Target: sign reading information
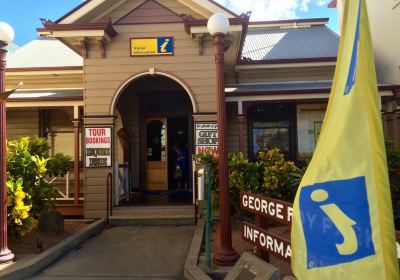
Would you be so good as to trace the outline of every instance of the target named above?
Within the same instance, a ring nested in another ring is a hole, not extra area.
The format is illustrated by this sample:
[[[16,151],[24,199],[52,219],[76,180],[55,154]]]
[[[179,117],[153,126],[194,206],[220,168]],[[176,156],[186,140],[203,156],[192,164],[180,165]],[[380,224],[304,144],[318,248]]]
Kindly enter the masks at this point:
[[[90,168],[95,167],[111,167],[111,159],[112,155],[111,148],[111,127],[102,127],[90,128],[86,127],[85,130],[85,166]]]
[[[210,149],[213,155],[217,156],[218,154],[218,126],[217,124],[212,122],[207,122],[209,123],[196,123],[195,126],[195,132],[196,154],[204,153],[208,149]]]
[[[131,56],[152,56],[173,55],[174,53],[174,41],[173,37],[159,37],[157,38],[134,38],[130,39]]]

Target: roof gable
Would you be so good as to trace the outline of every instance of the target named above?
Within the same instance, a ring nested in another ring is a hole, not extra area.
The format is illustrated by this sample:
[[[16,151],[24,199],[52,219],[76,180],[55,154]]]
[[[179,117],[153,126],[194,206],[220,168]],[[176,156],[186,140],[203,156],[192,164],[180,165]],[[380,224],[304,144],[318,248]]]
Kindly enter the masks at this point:
[[[101,13],[99,10],[106,9],[110,11],[110,8],[114,7],[116,8],[127,0],[122,0],[118,1],[114,0],[86,0],[86,1],[56,21],[56,23],[63,24],[68,24],[75,23],[92,13]],[[217,12],[221,12],[232,19],[238,16],[235,13],[220,5],[212,0],[174,0],[180,3],[197,13],[206,18]]]
[[[183,21],[181,17],[166,7],[162,5],[156,1],[152,0],[148,0],[143,3],[118,20],[115,24],[136,24],[159,23],[174,23]]]

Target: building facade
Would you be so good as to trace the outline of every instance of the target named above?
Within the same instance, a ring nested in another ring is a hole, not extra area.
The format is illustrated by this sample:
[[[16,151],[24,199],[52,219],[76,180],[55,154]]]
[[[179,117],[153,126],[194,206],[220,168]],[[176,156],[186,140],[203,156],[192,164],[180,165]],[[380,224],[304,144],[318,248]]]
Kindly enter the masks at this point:
[[[74,182],[82,181],[82,187],[74,189],[74,201],[79,204],[79,192],[83,193],[83,213],[86,218],[105,217],[110,200],[114,215],[128,215],[132,213],[124,207],[128,205],[162,206],[169,211],[179,205],[190,205],[193,201],[191,191],[180,190],[174,174],[180,149],[186,152],[185,182],[191,188],[193,177],[192,156],[206,147],[216,147],[217,97],[213,40],[207,30],[207,19],[216,12],[224,13],[230,20],[230,30],[226,37],[225,58],[225,88],[228,123],[228,146],[230,152],[242,152],[253,160],[259,151],[279,147],[289,159],[299,162],[307,160],[313,152],[324,115],[335,69],[339,37],[326,26],[327,19],[292,20],[265,22],[249,22],[249,14],[238,15],[210,0],[146,0],[94,0],[87,1],[55,22],[43,20],[44,27],[37,29],[42,37],[28,53],[33,64],[30,68],[16,62],[28,60],[23,54],[24,46],[10,57],[7,85],[11,87],[20,80],[25,80],[24,88],[13,96],[7,104],[9,109],[9,137],[16,137],[22,134],[37,134],[51,139],[54,150],[73,154],[75,162]],[[383,108],[392,108],[395,101],[394,94],[399,86],[382,83],[379,88]],[[51,66],[49,57],[44,64],[34,65],[35,51],[44,52],[52,45],[54,57],[64,57],[63,61]],[[108,173],[113,175],[116,189],[111,192],[107,187]],[[388,134],[395,133],[390,123],[386,128]],[[118,197],[123,192],[130,195],[124,197],[129,203]],[[61,43],[70,50],[61,51]],[[193,212],[189,206],[182,211]],[[79,171],[80,162],[84,170]]]

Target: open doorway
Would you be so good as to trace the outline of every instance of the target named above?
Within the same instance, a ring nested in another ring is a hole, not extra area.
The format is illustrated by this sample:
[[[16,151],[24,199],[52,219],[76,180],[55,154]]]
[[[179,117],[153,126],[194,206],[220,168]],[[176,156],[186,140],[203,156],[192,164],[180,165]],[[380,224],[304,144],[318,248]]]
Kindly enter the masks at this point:
[[[190,97],[181,85],[169,78],[161,76],[152,76],[148,75],[134,81],[125,89],[117,103],[117,107],[123,127],[129,134],[131,150],[131,171],[130,198],[129,205],[147,206],[160,205],[185,205],[192,204],[192,198],[191,155],[193,150],[192,143],[192,117],[193,109]],[[176,178],[175,174],[177,163],[177,147],[185,151],[186,163],[183,169],[181,178]],[[120,205],[128,205],[122,200]]]

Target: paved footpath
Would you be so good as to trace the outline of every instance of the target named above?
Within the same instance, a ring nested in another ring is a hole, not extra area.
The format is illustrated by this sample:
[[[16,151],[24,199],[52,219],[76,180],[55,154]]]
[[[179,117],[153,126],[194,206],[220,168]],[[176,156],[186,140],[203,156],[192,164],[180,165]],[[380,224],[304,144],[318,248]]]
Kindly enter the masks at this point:
[[[35,275],[31,280],[53,280],[79,279],[92,280],[97,279],[104,280],[108,279],[112,280],[123,279],[153,279],[157,280],[172,279],[183,279],[183,272],[184,264],[194,231],[194,226],[130,226],[122,227],[122,226],[103,230],[100,235],[94,237],[86,242],[79,248],[71,252],[49,267]]]

